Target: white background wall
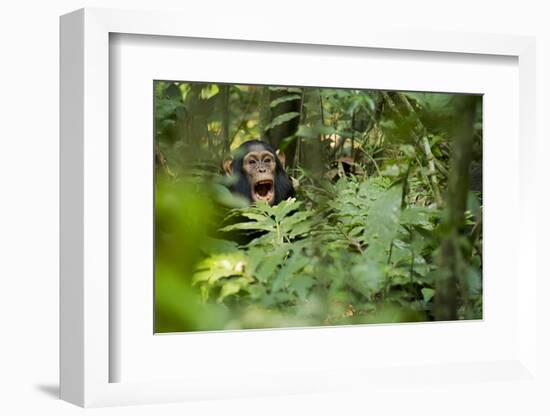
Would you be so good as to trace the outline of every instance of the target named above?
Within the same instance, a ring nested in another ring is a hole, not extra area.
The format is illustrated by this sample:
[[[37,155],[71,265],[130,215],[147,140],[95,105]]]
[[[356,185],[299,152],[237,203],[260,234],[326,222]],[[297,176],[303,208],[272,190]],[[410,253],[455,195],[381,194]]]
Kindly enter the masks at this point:
[[[539,150],[538,171],[533,171],[533,180],[537,179],[541,193],[549,188],[548,172],[544,165],[549,152],[550,124],[545,120],[550,114],[550,12],[546,11],[546,1],[472,1],[380,0],[376,2],[339,0],[306,2],[280,0],[269,2],[221,1],[205,0],[194,2],[159,0],[67,1],[18,0],[3,3],[0,9],[0,184],[0,323],[0,413],[6,415],[31,414],[76,414],[83,410],[56,399],[58,386],[58,97],[59,78],[58,16],[81,7],[103,7],[176,10],[186,12],[208,25],[210,12],[231,18],[233,12],[281,25],[300,25],[310,20],[326,26],[328,31],[336,31],[342,25],[389,22],[401,26],[479,32],[537,35],[538,71],[538,120]],[[428,414],[547,414],[550,405],[537,404],[533,398],[541,392],[517,394],[505,384],[494,387],[492,395],[477,394],[473,388],[467,398],[441,394],[436,385],[430,395],[414,390],[408,398],[399,394],[392,398],[391,391],[385,397],[351,396],[344,393],[301,397],[267,398],[92,410],[100,415],[145,414],[268,414],[394,414],[416,412]],[[548,247],[544,237],[549,231],[546,209],[548,197],[541,195],[537,209],[540,217],[539,251],[542,259]],[[540,305],[541,316],[548,323],[548,306]],[[550,295],[548,282],[537,289]],[[547,333],[542,333],[545,348],[549,346]]]

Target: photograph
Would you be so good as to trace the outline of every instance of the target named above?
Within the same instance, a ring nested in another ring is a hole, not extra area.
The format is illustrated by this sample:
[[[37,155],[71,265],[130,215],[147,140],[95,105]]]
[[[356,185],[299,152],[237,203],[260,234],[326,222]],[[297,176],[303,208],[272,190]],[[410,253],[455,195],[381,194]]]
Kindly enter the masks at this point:
[[[327,86],[252,85],[178,80],[154,80],[151,95],[154,105],[154,274],[154,333],[168,333],[409,323],[483,319],[483,203],[482,182],[483,160],[483,94],[338,88]]]

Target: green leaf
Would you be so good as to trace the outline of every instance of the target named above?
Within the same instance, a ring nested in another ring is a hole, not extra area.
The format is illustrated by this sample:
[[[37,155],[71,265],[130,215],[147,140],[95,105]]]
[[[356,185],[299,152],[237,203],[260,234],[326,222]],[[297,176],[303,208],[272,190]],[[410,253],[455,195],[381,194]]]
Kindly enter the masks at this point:
[[[410,145],[400,145],[399,148],[406,156],[412,159],[414,159],[416,156],[416,152],[414,146]]]
[[[275,226],[271,224],[262,223],[254,221],[256,222],[247,222],[232,224],[224,227],[219,230],[225,232],[231,231],[238,230],[254,230],[273,231],[275,230]]]
[[[478,270],[472,267],[468,267],[465,274],[464,280],[465,288],[469,296],[476,296],[480,294],[482,287],[481,276]]]
[[[418,93],[408,92],[403,94],[416,100],[423,108],[434,111],[442,111],[449,110],[452,106],[452,101],[454,94],[437,93]]]
[[[273,213],[277,222],[282,221],[288,214],[294,210],[298,209],[302,203],[293,198],[288,199],[283,201],[277,205],[273,207]]]
[[[223,278],[227,277],[243,275],[247,261],[245,254],[238,251],[231,253],[218,254],[207,258],[199,263],[197,270],[192,279],[193,284],[201,282],[205,282],[211,285]]]
[[[228,253],[231,252],[238,251],[238,246],[235,242],[221,239],[210,238],[208,237],[201,243],[200,247],[203,252],[208,255]]]
[[[300,93],[302,92],[301,88],[293,87],[269,87],[267,88],[271,91],[283,91],[291,93]]]
[[[284,259],[288,253],[288,248],[284,247],[275,250],[268,253],[263,252],[262,260],[261,258],[258,266],[255,271],[254,276],[257,280],[264,283],[268,281],[275,273],[278,267],[283,263]]]
[[[281,226],[282,229],[285,234],[289,234],[295,237],[300,234],[307,230],[306,229],[302,230],[302,227],[298,227],[300,223],[303,223],[313,215],[313,212],[309,211],[301,211],[294,214],[283,219]],[[312,224],[308,222],[307,226],[309,227]]]
[[[213,198],[221,205],[226,207],[235,208],[239,208],[248,207],[249,201],[245,198],[240,195],[237,195],[231,192],[227,187],[220,184],[214,184],[211,189],[212,190]]]
[[[317,138],[321,135],[327,135],[336,133],[336,130],[332,127],[326,126],[319,124],[312,127],[304,125],[300,125],[295,135],[306,138]]]
[[[301,95],[295,94],[291,94],[293,95],[289,95],[278,98],[270,102],[270,107],[273,108],[282,103],[290,101],[299,100],[301,99]]]
[[[219,93],[219,88],[217,84],[209,84],[202,89],[200,94],[201,98],[205,100],[209,99],[213,97]]]
[[[310,260],[306,257],[299,255],[295,253],[286,262],[281,269],[275,278],[273,282],[272,289],[274,291],[278,291],[282,289],[289,284],[289,282],[293,275],[298,272],[302,269],[308,264]]]
[[[423,298],[426,303],[430,301],[433,297],[435,293],[435,290],[430,288],[422,288],[421,291]]]
[[[381,262],[385,262],[389,254],[390,246],[399,229],[400,210],[402,186],[394,186],[388,190],[378,199],[373,204],[369,211],[365,228],[365,239],[368,245],[365,256],[369,259]]]
[[[310,276],[304,274],[300,274],[292,279],[290,284],[290,288],[296,293],[300,300],[304,300],[306,299],[310,289],[315,284],[315,280]]]
[[[471,212],[475,219],[476,220],[478,220],[480,216],[481,212],[481,208],[480,201],[478,197],[475,192],[471,191],[469,191],[467,198],[467,210]]]
[[[429,229],[433,228],[433,224],[432,219],[439,215],[439,211],[435,208],[415,207],[408,207],[401,212],[400,223],[404,225],[418,225],[423,226]]]
[[[238,293],[241,289],[241,284],[238,283],[240,282],[234,281],[229,281],[223,285],[218,300],[218,302],[222,302],[225,298],[231,295]]]
[[[274,118],[272,122],[266,126],[264,130],[266,131],[282,124],[295,118],[300,116],[300,113],[296,112],[289,112],[280,115]]]
[[[264,214],[259,214],[252,212],[242,211],[241,214],[245,217],[260,223],[264,222],[268,222],[269,223],[274,224],[274,221],[268,216]]]
[[[379,177],[373,177],[375,178],[370,178],[366,181],[360,184],[358,192],[358,196],[365,198],[371,201],[377,200],[391,185],[391,181],[389,178]]]
[[[382,265],[371,261],[354,266],[351,270],[351,274],[352,278],[351,283],[353,288],[369,298],[382,289],[385,281],[385,273]]]

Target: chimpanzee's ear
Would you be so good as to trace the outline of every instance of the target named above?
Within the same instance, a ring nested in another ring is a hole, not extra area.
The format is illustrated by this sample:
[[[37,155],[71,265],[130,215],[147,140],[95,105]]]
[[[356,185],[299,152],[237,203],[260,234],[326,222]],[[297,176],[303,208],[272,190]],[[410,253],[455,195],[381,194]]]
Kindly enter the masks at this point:
[[[228,176],[231,176],[233,172],[232,173],[233,161],[232,159],[228,159],[223,161],[223,168],[225,172]]]
[[[276,152],[277,156],[279,159],[283,168],[285,168],[286,157],[285,156],[284,152],[280,151],[282,150],[277,150]]]

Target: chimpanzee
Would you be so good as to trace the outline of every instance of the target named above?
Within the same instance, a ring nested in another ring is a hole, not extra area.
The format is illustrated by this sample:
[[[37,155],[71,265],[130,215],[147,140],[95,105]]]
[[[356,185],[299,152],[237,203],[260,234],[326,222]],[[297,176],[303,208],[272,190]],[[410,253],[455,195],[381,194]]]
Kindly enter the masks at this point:
[[[265,200],[271,205],[275,205],[284,200],[295,195],[293,186],[291,181],[284,169],[284,163],[285,159],[283,154],[278,155],[274,148],[267,143],[259,140],[251,140],[244,143],[235,151],[233,159],[224,161],[224,169],[227,175],[235,177],[236,181],[230,188],[232,192],[242,195],[251,202],[255,202],[259,200]]]

